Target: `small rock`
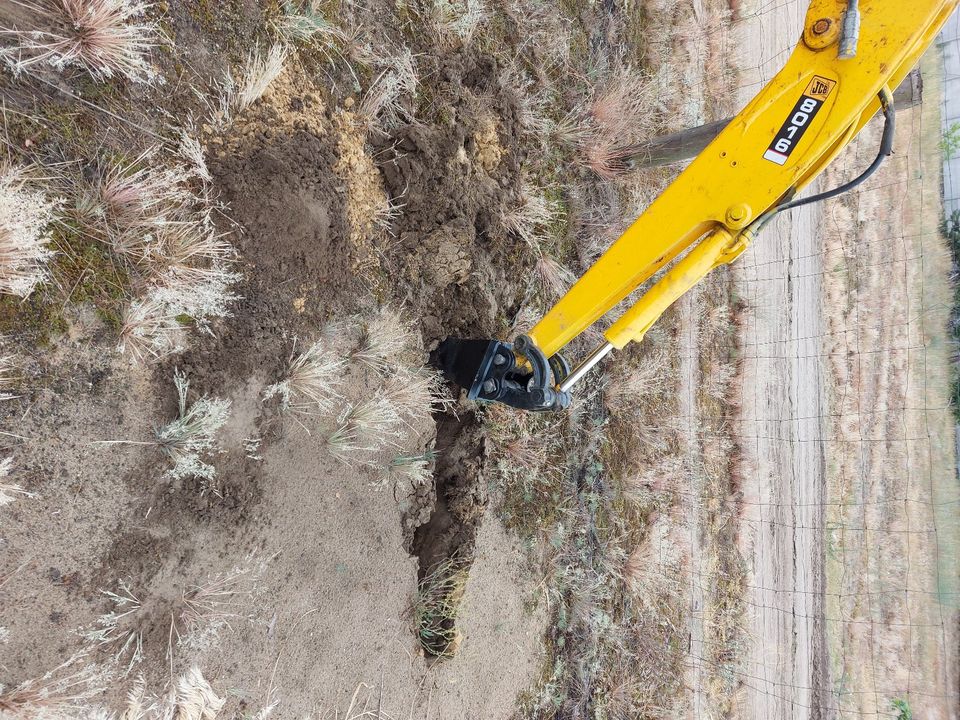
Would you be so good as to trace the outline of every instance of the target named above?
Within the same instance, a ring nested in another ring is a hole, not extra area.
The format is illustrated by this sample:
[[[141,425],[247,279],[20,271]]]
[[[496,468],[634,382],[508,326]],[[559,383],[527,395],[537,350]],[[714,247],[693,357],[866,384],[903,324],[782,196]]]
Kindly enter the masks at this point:
[[[348,109],[353,107],[355,103],[355,101],[353,97],[352,96],[348,96],[344,101],[344,107],[348,108]]]

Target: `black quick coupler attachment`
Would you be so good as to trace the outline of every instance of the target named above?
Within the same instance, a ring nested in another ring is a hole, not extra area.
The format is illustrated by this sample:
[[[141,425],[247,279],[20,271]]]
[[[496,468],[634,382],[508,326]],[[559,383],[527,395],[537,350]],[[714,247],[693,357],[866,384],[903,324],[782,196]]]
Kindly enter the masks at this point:
[[[440,368],[447,378],[466,390],[468,399],[489,402],[498,402],[529,411],[550,411],[564,409],[570,405],[570,395],[557,388],[570,369],[560,354],[548,359],[527,336],[520,335],[513,344],[498,341],[449,338],[443,342],[433,354],[434,365]]]

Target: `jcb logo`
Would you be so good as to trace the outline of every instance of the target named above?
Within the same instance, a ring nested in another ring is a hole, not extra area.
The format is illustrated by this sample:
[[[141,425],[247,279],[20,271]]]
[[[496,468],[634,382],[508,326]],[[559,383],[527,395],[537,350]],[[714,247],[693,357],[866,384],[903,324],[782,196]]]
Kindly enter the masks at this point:
[[[832,80],[818,76],[814,76],[788,118],[779,131],[764,154],[764,158],[783,166],[813,120],[825,100],[837,83]]]
[[[820,76],[814,76],[808,85],[804,95],[820,101],[825,101],[837,82]]]

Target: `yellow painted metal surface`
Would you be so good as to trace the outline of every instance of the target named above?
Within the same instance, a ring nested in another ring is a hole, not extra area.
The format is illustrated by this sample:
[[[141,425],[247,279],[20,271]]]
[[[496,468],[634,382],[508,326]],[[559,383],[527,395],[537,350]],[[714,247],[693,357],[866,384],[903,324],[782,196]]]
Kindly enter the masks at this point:
[[[656,273],[696,243],[696,247],[604,334],[616,348],[640,338],[670,304],[713,268],[738,256],[752,235],[747,225],[804,187],[831,162],[880,108],[878,95],[882,87],[895,88],[915,64],[960,0],[859,0],[862,19],[857,57],[850,59],[837,58],[838,33],[830,42],[808,42],[818,21],[827,18],[834,27],[840,20],[844,0],[814,0],[808,13],[804,35],[783,69],[622,235],[530,332],[530,337],[548,357],[557,352]]]

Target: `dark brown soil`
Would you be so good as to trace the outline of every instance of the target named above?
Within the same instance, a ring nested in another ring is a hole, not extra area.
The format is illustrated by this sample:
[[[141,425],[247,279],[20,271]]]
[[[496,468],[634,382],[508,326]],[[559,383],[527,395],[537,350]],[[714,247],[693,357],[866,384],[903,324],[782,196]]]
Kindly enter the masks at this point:
[[[436,465],[434,476],[436,499],[429,521],[416,528],[407,549],[419,558],[421,579],[434,567],[444,561],[456,557],[468,565],[472,557],[476,537],[488,500],[486,488],[483,482],[483,465],[485,454],[485,442],[479,420],[474,413],[466,413],[460,417],[445,413],[437,416]]]
[[[399,238],[398,249],[391,257],[406,281],[406,298],[417,312],[429,350],[448,335],[485,337],[504,331],[503,319],[515,314],[527,282],[523,268],[517,261],[522,252],[521,241],[504,233],[499,222],[499,211],[515,202],[520,182],[521,156],[516,104],[510,89],[500,85],[500,69],[495,60],[469,48],[445,57],[424,57],[424,76],[429,78],[444,121],[401,127],[376,143],[375,150],[388,194],[406,203],[396,231]],[[495,118],[499,145],[505,150],[498,164],[489,169],[477,160],[477,135],[484,115]]]
[[[199,385],[216,394],[256,374],[269,378],[279,377],[293,336],[312,334],[321,323],[363,291],[350,269],[350,250],[344,210],[345,190],[332,170],[337,157],[329,137],[320,137],[305,128],[279,131],[261,130],[241,137],[238,151],[213,160],[209,165],[232,218],[243,229],[235,235],[246,277],[238,292],[242,297],[231,317],[219,325],[214,336],[202,338],[193,350],[176,361]],[[305,297],[301,312],[295,308],[294,300]]]

